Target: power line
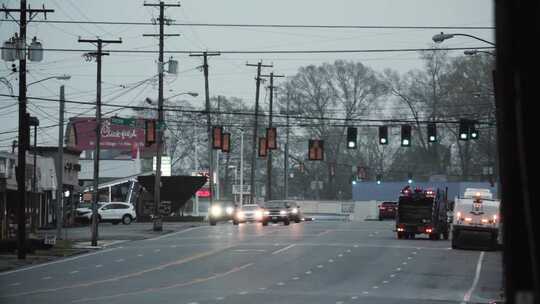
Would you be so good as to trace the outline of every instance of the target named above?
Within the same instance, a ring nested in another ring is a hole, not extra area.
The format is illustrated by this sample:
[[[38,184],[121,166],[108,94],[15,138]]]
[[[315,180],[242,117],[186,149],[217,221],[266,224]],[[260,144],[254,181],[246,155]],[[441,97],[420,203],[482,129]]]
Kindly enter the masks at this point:
[[[199,27],[224,27],[247,28],[279,28],[318,29],[386,29],[409,30],[413,29],[424,30],[494,30],[495,26],[408,26],[400,25],[392,26],[370,25],[332,25],[286,24],[246,24],[224,23],[171,23],[170,26]],[[151,22],[139,22],[117,21],[97,21],[65,20],[40,20],[33,23],[66,24],[81,24],[104,25],[119,25],[142,26],[155,26],[155,24]]]
[[[354,123],[355,122],[367,122],[390,123],[419,123],[424,124],[434,122],[430,120],[419,120],[419,121],[408,119],[409,120],[401,119],[374,119],[354,118],[346,119],[348,118],[326,117],[307,116],[289,115],[287,116],[292,119],[321,120],[319,121],[341,121]],[[230,111],[216,111],[194,110],[189,110],[176,107],[163,107],[164,111],[172,112],[189,113],[204,115],[209,113],[217,115],[228,115],[251,116],[255,116],[255,113],[250,112]],[[141,106],[133,106],[122,104],[112,104],[103,104],[103,107],[123,108],[141,110],[155,110],[154,108]],[[66,103],[89,105],[96,105],[92,102],[69,100],[65,100]],[[27,99],[48,101],[57,102],[61,101],[57,99],[34,97],[27,97]],[[459,123],[459,120],[440,120],[435,123],[442,123],[455,124]],[[275,114],[276,117],[286,118],[287,115],[282,114]],[[0,94],[0,96],[9,97],[19,97],[14,95]],[[487,124],[492,124],[489,122],[480,122],[479,120],[478,125]],[[266,114],[260,113],[256,116],[269,116]]]
[[[212,51],[212,52],[224,54],[318,54],[341,53],[385,53],[408,52],[444,51],[461,51],[473,49],[482,50],[491,50],[495,47],[476,47],[472,46],[470,47],[426,48],[411,48],[389,49],[349,49],[327,50],[252,50],[248,51],[236,50]],[[57,48],[44,48],[43,51],[58,52],[77,52],[84,53],[93,52],[93,50],[87,49]],[[149,50],[140,50],[118,49],[112,50],[105,50],[110,53],[142,53],[155,54],[159,51]],[[164,53],[175,54],[189,54],[196,53],[199,51],[187,50],[168,50]],[[5,49],[3,46],[0,49]]]

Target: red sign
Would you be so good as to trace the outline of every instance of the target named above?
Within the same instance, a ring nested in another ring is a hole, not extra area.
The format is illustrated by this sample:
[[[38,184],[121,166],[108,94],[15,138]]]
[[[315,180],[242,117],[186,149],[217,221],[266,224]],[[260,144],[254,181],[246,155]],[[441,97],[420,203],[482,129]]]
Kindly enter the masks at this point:
[[[100,134],[100,145],[102,149],[118,150],[125,151],[133,151],[136,147],[145,148],[145,136],[144,119],[137,119],[135,127],[123,125],[112,124],[109,118],[103,118]],[[70,118],[68,129],[68,146],[75,148],[82,151],[95,149],[96,137],[95,133],[96,123],[95,118],[83,117]],[[145,149],[154,150],[155,144],[150,147]]]
[[[199,197],[205,198],[210,197],[210,190],[205,188],[202,188],[196,192],[196,196]]]

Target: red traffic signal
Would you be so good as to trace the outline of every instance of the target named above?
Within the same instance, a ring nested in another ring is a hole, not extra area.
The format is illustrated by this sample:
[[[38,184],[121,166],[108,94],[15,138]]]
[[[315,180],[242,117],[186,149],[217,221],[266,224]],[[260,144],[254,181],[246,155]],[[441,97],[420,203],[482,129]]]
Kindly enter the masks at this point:
[[[212,130],[212,145],[213,149],[222,149],[222,145],[223,129],[221,126],[214,126]]]
[[[149,147],[150,146],[156,142],[156,121],[154,120],[145,120],[145,146]]]
[[[277,149],[277,132],[276,128],[267,128],[266,132],[267,144],[267,148],[268,150],[272,150]]]
[[[222,152],[227,153],[231,152],[230,151],[230,138],[231,134],[229,133],[223,133],[222,136],[222,149],[221,147]]]
[[[267,142],[265,137],[260,137],[259,140],[259,146],[258,155],[263,158],[267,156],[267,151],[268,153],[267,146]]]
[[[308,145],[308,159],[311,160],[324,160],[324,141],[322,140],[309,140]]]

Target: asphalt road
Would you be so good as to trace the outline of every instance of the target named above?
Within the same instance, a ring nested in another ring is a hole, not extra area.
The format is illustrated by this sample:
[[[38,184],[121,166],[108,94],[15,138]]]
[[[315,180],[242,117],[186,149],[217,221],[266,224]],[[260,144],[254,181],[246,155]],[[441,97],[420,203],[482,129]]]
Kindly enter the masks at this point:
[[[452,250],[448,241],[412,240],[397,240],[392,230],[393,222],[321,222],[313,221],[288,226],[274,225],[263,227],[259,224],[245,224],[238,227],[228,224],[195,227],[156,238],[130,242],[96,252],[10,272],[0,273],[0,303],[182,303],[334,303],[485,303],[499,296],[502,276],[501,252]]]

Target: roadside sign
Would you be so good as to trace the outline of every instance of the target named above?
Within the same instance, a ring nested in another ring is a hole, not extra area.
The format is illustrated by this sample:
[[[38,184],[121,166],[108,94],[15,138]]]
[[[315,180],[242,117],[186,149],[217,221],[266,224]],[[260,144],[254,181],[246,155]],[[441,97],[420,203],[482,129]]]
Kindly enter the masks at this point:
[[[128,118],[112,117],[111,119],[111,123],[116,125],[120,125],[134,127],[136,126],[136,122],[135,118]]]

